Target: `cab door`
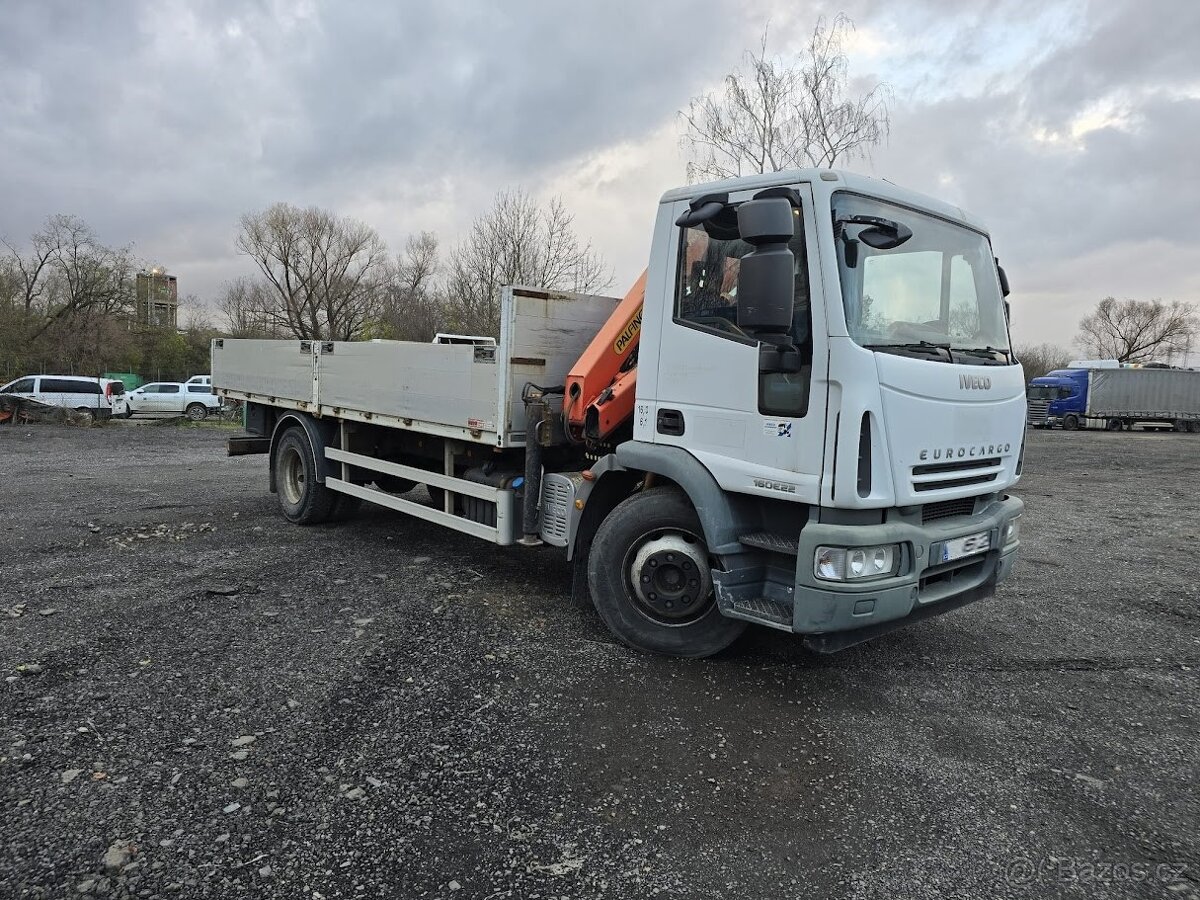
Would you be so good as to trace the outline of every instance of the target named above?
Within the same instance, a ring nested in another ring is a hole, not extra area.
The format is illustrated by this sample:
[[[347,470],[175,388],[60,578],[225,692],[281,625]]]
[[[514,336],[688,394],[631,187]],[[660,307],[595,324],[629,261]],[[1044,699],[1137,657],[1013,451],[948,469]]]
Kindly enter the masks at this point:
[[[818,503],[823,456],[827,374],[824,309],[819,272],[814,207],[810,187],[798,185],[799,209],[794,210],[795,234],[790,244],[794,259],[794,311],[791,337],[802,358],[800,372],[760,372],[760,341],[737,326],[737,275],[741,258],[753,249],[736,236],[736,212],[711,226],[676,227],[662,312],[655,397],[645,404],[639,396],[639,417],[648,414],[653,441],[685,448],[707,467],[723,488],[735,491]],[[747,191],[729,195],[730,208],[753,197],[756,192]],[[672,211],[672,222],[688,210],[688,203],[680,200]]]

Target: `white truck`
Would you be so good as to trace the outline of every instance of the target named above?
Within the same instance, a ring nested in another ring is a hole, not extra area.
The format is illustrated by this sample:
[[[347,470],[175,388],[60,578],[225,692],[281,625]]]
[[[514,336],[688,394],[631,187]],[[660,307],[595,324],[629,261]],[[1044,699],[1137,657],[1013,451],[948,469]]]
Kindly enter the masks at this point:
[[[1024,379],[1009,345],[1005,280],[983,226],[957,208],[867,177],[826,170],[777,172],[670,191],[660,199],[647,270],[623,300],[513,287],[503,289],[497,344],[215,340],[212,351],[213,384],[225,398],[245,401],[247,437],[231,440],[230,453],[269,453],[269,481],[286,519],[301,525],[339,518],[365,500],[501,545],[554,545],[573,561],[575,597],[590,600],[613,633],[636,649],[701,657],[723,650],[749,622],[796,633],[813,649],[830,652],[991,595],[1017,560],[1022,502],[1008,493],[1021,474],[1025,420]]]

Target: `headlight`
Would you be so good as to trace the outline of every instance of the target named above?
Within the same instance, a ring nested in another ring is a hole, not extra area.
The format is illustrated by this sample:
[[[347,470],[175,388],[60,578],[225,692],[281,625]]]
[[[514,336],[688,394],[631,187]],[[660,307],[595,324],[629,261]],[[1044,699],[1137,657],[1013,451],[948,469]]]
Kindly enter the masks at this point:
[[[814,575],[819,579],[830,581],[857,581],[881,578],[897,574],[900,557],[900,548],[898,544],[847,548],[833,547],[817,547],[814,559]]]
[[[1008,521],[1004,527],[1002,546],[1008,546],[1018,541],[1020,532],[1020,515],[1019,515]]]

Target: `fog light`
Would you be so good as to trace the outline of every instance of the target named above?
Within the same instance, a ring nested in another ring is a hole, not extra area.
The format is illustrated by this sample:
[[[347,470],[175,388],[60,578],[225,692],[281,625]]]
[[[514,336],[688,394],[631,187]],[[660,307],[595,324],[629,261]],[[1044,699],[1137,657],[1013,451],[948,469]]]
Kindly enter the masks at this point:
[[[1020,532],[1020,514],[1007,522],[1004,529],[1003,546],[1007,546],[1017,542]]]
[[[898,573],[900,554],[898,544],[854,548],[818,547],[814,559],[814,575],[820,579],[830,581],[856,581],[887,577]]]

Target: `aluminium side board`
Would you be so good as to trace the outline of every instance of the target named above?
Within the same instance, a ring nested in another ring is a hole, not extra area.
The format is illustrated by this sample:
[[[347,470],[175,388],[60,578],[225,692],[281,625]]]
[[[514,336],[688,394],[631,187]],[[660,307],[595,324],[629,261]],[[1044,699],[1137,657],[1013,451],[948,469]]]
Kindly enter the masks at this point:
[[[500,447],[524,446],[526,422],[521,395],[524,384],[562,385],[567,373],[618,303],[616,298],[506,286],[501,293],[501,334],[496,347],[377,340],[360,342],[227,339],[214,339],[212,353],[213,386],[224,397],[304,410],[315,415],[367,422]]]

